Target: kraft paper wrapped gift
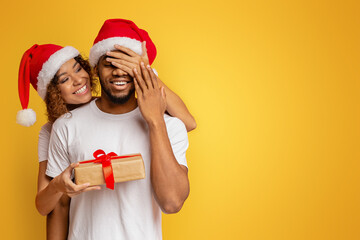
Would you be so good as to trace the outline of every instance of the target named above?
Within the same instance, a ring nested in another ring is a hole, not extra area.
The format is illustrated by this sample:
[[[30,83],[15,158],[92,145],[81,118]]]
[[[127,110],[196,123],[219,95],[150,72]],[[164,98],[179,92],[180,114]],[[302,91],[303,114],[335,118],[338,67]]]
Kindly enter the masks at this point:
[[[106,155],[102,150],[99,150],[93,153],[95,158],[96,159],[87,161],[80,162],[80,165],[74,169],[75,177],[75,183],[78,184],[90,183],[90,186],[106,184],[109,189],[114,189],[114,182],[122,182],[141,179],[145,178],[145,169],[143,161],[141,154],[134,154],[130,155],[118,156],[116,154],[112,153]],[[112,165],[113,180],[111,184],[111,177],[111,168],[108,167]],[[105,163],[107,166],[103,167]],[[100,151],[100,157],[99,155],[99,151]]]

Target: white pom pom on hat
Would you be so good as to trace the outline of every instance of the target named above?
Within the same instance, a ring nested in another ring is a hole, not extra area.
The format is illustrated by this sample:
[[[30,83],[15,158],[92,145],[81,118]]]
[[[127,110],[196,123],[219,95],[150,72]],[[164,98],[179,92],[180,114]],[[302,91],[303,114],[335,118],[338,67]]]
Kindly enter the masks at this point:
[[[39,45],[35,44],[24,53],[20,63],[18,82],[18,88],[20,101],[23,109],[17,113],[16,122],[24,126],[32,126],[36,121],[36,114],[32,109],[28,109],[30,87],[30,83],[44,101],[45,98],[47,87],[51,80],[62,65],[69,60],[79,55],[79,51],[71,46],[64,47],[52,44]]]
[[[18,111],[16,118],[16,122],[21,125],[28,127],[32,125],[36,122],[36,112],[31,109],[25,109]]]

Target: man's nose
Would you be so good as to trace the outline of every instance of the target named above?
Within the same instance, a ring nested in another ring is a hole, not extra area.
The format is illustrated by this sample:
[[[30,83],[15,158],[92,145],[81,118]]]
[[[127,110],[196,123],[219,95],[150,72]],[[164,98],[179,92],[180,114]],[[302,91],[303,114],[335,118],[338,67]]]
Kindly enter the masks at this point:
[[[116,68],[114,69],[112,74],[114,75],[112,76],[122,76],[127,75],[127,72],[124,71],[118,68]]]

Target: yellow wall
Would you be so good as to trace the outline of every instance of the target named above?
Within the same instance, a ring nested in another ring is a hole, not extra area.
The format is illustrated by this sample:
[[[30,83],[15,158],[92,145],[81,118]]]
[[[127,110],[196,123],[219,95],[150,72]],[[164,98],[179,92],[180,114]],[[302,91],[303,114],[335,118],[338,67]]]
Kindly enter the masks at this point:
[[[176,2],[163,0],[143,1],[73,1],[67,0],[56,2],[35,0],[2,1],[0,5],[1,52],[0,65],[2,79],[0,100],[3,116],[1,120],[1,148],[2,152],[0,213],[0,239],[45,239],[45,220],[37,212],[34,205],[37,171],[37,135],[42,124],[46,121],[43,102],[33,89],[29,106],[38,113],[38,122],[30,129],[15,124],[16,113],[20,108],[17,92],[18,65],[23,52],[34,43],[52,43],[75,46],[87,55],[93,40],[105,19],[118,17],[132,19],[141,27],[148,30],[158,48],[158,56],[154,65],[163,80],[182,97],[197,120],[198,128],[189,134],[190,146],[187,156],[190,169],[191,193],[182,211],[177,215],[163,216],[163,239],[360,239],[360,218],[359,159],[360,119],[359,108],[360,18],[358,1],[303,0],[293,1],[229,1],[204,1],[184,0]]]

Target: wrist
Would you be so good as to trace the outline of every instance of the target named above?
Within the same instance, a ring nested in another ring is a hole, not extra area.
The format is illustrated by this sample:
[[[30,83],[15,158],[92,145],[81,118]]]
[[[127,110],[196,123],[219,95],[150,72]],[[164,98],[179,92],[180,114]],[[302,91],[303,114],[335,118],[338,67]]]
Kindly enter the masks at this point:
[[[49,187],[51,190],[52,191],[55,193],[57,193],[61,192],[58,187],[58,177],[56,177],[52,179],[49,184]]]
[[[155,129],[161,128],[161,127],[165,126],[165,122],[163,117],[156,117],[158,118],[154,118],[147,120],[147,123],[150,129],[154,128]]]

